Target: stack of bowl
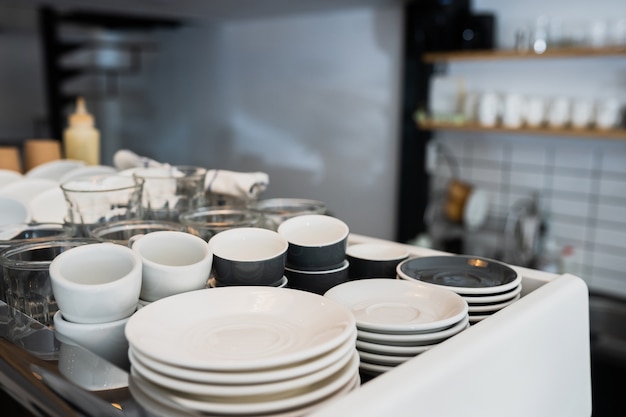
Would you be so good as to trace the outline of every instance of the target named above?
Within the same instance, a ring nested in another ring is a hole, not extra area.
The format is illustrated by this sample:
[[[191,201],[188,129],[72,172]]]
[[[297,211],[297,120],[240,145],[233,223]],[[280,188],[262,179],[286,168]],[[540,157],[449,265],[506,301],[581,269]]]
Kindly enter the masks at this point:
[[[130,391],[140,404],[157,415],[284,416],[303,416],[327,402],[350,392],[360,385],[359,360],[355,345],[356,335],[353,315],[339,304],[317,295],[285,288],[235,286],[196,291],[169,297],[139,310],[129,321],[126,327],[131,365]]]
[[[327,215],[315,214],[302,215],[285,220],[278,228],[277,232],[287,240],[288,246],[285,273],[289,281],[289,287],[319,294],[323,294],[329,289],[348,280],[349,262],[346,258],[347,239],[349,234],[349,227],[341,220]]]
[[[285,286],[287,279],[285,275],[285,266],[288,247],[288,242],[275,231],[261,228],[249,227],[242,227],[222,231],[209,239],[208,244],[213,254],[213,276],[209,281],[209,287],[248,286],[267,286],[278,287]]]
[[[129,364],[127,355],[128,343],[124,334],[124,329],[127,322],[137,309],[142,280],[142,262],[138,254],[128,247],[110,243],[93,243],[74,247],[58,255],[50,264],[49,271],[52,288],[59,309],[54,316],[54,328],[58,339],[65,343],[75,343],[93,352],[121,368],[127,368]]]
[[[497,261],[481,257],[462,255],[430,256],[408,259],[399,264],[397,268],[398,278],[411,281],[417,281],[453,291],[463,297],[469,306],[469,315],[470,323],[477,323],[518,300],[521,296],[522,284],[522,275],[513,267]]]
[[[468,307],[463,298],[449,290],[409,281],[381,278],[373,278],[350,281],[330,289],[324,296],[345,306],[352,312],[355,318],[357,333],[356,347],[360,356],[360,368],[362,372],[371,376],[376,376],[393,368],[432,348],[443,341],[467,328],[469,324]]]

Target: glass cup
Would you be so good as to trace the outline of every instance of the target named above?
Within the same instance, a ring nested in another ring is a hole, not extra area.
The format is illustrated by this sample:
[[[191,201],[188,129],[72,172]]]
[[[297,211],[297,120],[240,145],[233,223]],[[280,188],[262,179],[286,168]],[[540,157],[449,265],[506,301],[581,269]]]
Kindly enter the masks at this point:
[[[46,326],[52,325],[54,315],[58,309],[51,286],[49,271],[50,262],[60,254],[72,248],[85,244],[98,243],[96,239],[74,238],[44,241],[32,243],[25,243],[9,247],[0,252],[0,265],[3,271],[2,275],[6,293],[7,303],[9,307],[9,321],[15,308]]]
[[[185,225],[199,232],[200,236],[208,242],[211,237],[222,231],[234,228],[245,227],[259,227],[262,217],[260,213],[254,210],[245,207],[233,206],[218,206],[216,207],[204,207],[183,213],[180,217],[180,222]]]
[[[194,166],[166,166],[162,167],[153,167],[139,168],[133,171],[133,177],[144,181],[142,200],[142,205],[145,219],[156,220],[177,221],[182,213],[205,205],[205,196],[204,189],[207,170],[203,168]]]
[[[128,246],[131,237],[158,231],[177,231],[186,232],[197,236],[201,235],[198,231],[190,227],[178,222],[154,220],[124,220],[111,223],[97,227],[89,231],[91,237],[104,242],[110,242]]]
[[[273,198],[255,202],[250,205],[252,209],[258,211],[262,214],[264,221],[264,227],[268,228],[272,230],[277,230],[278,226],[284,221],[295,216],[307,214],[326,214],[327,208],[325,202],[310,199],[288,198]]]
[[[10,247],[26,243],[36,243],[72,237],[76,234],[76,229],[72,224],[54,223],[19,223],[21,224],[3,225],[0,226],[0,250]],[[5,290],[2,270],[0,267],[0,300],[7,301]]]
[[[100,176],[83,177],[67,181],[61,184],[62,189],[68,205],[68,219],[77,226],[78,235],[84,237],[90,237],[89,230],[114,221],[143,219],[143,215],[141,202],[143,186],[143,180],[134,177],[119,175],[104,175]]]

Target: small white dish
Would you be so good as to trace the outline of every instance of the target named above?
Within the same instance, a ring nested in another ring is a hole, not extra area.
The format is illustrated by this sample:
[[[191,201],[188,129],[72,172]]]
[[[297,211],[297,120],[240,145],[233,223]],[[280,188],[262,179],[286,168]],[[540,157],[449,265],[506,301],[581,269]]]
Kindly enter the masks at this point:
[[[326,292],[324,297],[334,300],[348,308],[354,315],[359,329],[372,332],[395,333],[413,333],[430,332],[448,327],[459,322],[467,315],[468,307],[464,299],[452,291],[427,285],[414,281],[372,278],[352,281],[337,285]]]
[[[283,397],[269,397],[260,399],[253,397],[235,397],[231,399],[217,396],[203,397],[186,395],[157,385],[138,376],[131,371],[132,376],[143,380],[151,390],[148,394],[153,399],[157,401],[164,397],[168,398],[190,410],[200,412],[212,414],[249,415],[273,413],[295,409],[301,407],[305,407],[309,404],[340,393],[346,393],[353,389],[354,385],[360,380],[358,371],[359,367],[359,359],[356,354],[351,361],[342,370],[331,377],[312,385],[298,395]]]
[[[58,187],[58,183],[53,180],[38,178],[23,178],[6,185],[0,189],[0,195],[16,198],[17,199],[28,205],[33,198],[46,191],[53,188]]]
[[[61,176],[58,182],[62,184],[68,181],[80,178],[93,176],[106,175],[114,175],[118,172],[116,169],[110,166],[102,165],[96,165],[92,166],[84,166],[73,169],[67,172]]]
[[[521,283],[515,287],[511,290],[501,293],[490,295],[473,295],[465,294],[461,296],[467,301],[469,306],[480,304],[502,302],[509,300],[515,297],[521,293],[522,287]]]
[[[424,345],[428,345],[440,342],[458,333],[467,327],[468,319],[468,315],[459,322],[450,328],[430,333],[406,334],[391,334],[371,332],[364,330],[357,329],[357,336],[358,340],[367,341],[374,343],[389,345],[409,346]]]
[[[357,340],[356,346],[359,352],[367,352],[388,355],[415,356],[428,350],[437,345],[439,343],[427,344],[429,345],[403,346],[397,346],[387,345],[365,341],[366,340]]]
[[[512,299],[505,302],[495,304],[477,305],[469,306],[469,315],[473,315],[476,313],[481,313],[494,312],[502,309],[508,306],[521,298],[519,294]]]
[[[286,288],[262,287],[240,287],[234,286],[193,291],[164,298],[139,310],[129,321],[126,328],[126,335],[132,348],[144,355],[175,366],[214,371],[245,371],[285,366],[317,357],[331,351],[349,339],[354,334],[355,320],[352,314],[342,305],[319,295]],[[181,323],[180,316],[187,317]]]
[[[59,181],[66,173],[86,165],[85,161],[66,159],[50,161],[39,165],[31,169],[24,174],[26,178],[41,178]]]
[[[58,186],[45,191],[31,199],[29,204],[33,220],[40,222],[46,222],[61,223],[65,222],[68,216],[68,206],[61,188]]]
[[[405,362],[415,357],[415,355],[402,356],[398,355],[389,355],[380,353],[373,353],[359,350],[359,354],[360,360],[371,364],[375,364],[387,366],[395,366]]]
[[[22,174],[16,171],[5,169],[0,169],[0,189],[6,185],[24,178]]]
[[[31,220],[32,215],[28,205],[17,199],[12,197],[0,195],[0,225],[27,223]]]
[[[394,366],[389,366],[376,364],[372,364],[365,361],[361,361],[359,368],[366,373],[374,375],[379,375],[386,372],[394,369]]]
[[[167,376],[177,379],[200,383],[228,385],[235,385],[266,384],[295,378],[319,371],[331,365],[355,350],[356,330],[353,335],[342,345],[322,356],[290,366],[247,372],[230,372],[199,370],[191,368],[184,368],[165,363],[146,356],[130,347],[129,352],[131,363],[138,362],[155,371]]]

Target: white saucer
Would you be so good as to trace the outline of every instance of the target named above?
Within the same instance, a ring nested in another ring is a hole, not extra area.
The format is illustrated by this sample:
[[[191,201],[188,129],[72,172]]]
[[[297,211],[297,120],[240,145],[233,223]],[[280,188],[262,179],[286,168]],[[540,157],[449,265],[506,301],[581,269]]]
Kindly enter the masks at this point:
[[[180,393],[160,387],[134,374],[134,378],[142,379],[146,386],[150,387],[150,392],[146,392],[153,400],[158,401],[164,397],[190,410],[204,413],[238,415],[252,415],[285,411],[309,405],[330,396],[351,391],[359,380],[359,360],[358,355],[354,355],[352,360],[338,373],[331,377],[310,386],[301,393],[290,397],[264,398],[247,397],[243,396],[231,398],[216,396],[193,396]]]
[[[182,293],[158,300],[143,308],[133,315],[126,326],[126,335],[131,347],[141,354],[172,365],[194,369],[221,371],[246,371],[285,366],[317,357],[331,351],[353,337],[355,326],[355,319],[345,307],[324,297],[307,292],[284,288],[266,287],[222,287]]]
[[[265,384],[290,379],[317,372],[335,363],[355,350],[356,330],[353,336],[344,343],[332,351],[313,359],[285,367],[251,372],[227,372],[190,369],[173,366],[147,357],[129,348],[129,355],[131,362],[136,361],[149,368],[164,375],[181,380],[199,383],[231,385]]]
[[[373,375],[379,375],[386,372],[394,369],[394,366],[389,366],[383,365],[373,364],[363,361],[361,361],[359,368],[366,373]]]
[[[32,214],[33,221],[42,222],[64,223],[68,215],[68,206],[61,188],[58,186],[43,192],[32,199],[29,204]]]
[[[0,188],[0,195],[16,198],[26,204],[30,204],[31,200],[40,194],[48,190],[58,187],[58,183],[53,180],[38,178],[24,178],[13,182]]]
[[[477,313],[481,313],[494,312],[502,309],[508,306],[521,298],[519,294],[512,299],[502,303],[495,304],[477,305],[473,305],[469,306],[469,313],[471,317]]]
[[[330,377],[339,371],[359,354],[353,349],[339,359],[328,366],[314,372],[291,378],[274,382],[232,385],[228,384],[212,384],[204,382],[200,383],[172,377],[160,373],[142,364],[135,355],[130,355],[132,367],[141,377],[163,387],[193,395],[206,396],[216,395],[225,397],[273,395],[285,395],[290,391],[299,390]]]
[[[415,355],[405,356],[380,354],[363,351],[359,351],[360,360],[368,363],[386,366],[395,366],[405,362],[415,357]]]
[[[481,304],[503,302],[514,298],[521,293],[522,287],[521,283],[515,287],[511,290],[505,292],[492,295],[462,295],[465,300],[467,301],[470,306],[477,304]]]
[[[356,346],[359,352],[368,352],[380,354],[391,355],[414,356],[426,351],[437,345],[437,343],[431,344],[410,346],[412,345],[404,346],[393,346],[370,342],[363,340],[357,340]]]
[[[54,180],[59,182],[66,173],[86,165],[85,161],[66,159],[50,161],[39,165],[27,171],[24,175],[29,178],[41,178]]]
[[[374,343],[389,345],[409,346],[427,345],[440,342],[458,333],[466,328],[469,320],[468,314],[464,318],[453,326],[443,330],[431,333],[405,334],[393,334],[370,332],[365,330],[357,329],[357,339]]]
[[[7,169],[0,169],[0,188],[13,182],[14,182],[24,178],[23,174],[19,173],[19,172]]]
[[[362,330],[385,333],[419,333],[430,332],[448,327],[457,323],[467,315],[468,305],[462,297],[450,290],[427,285],[414,281],[382,279],[375,278],[350,281],[336,286],[327,291],[324,296],[340,303],[350,309],[356,318],[357,327]]]
[[[28,205],[13,197],[5,196],[0,196],[0,225],[5,225],[27,223],[31,220],[32,215]]]

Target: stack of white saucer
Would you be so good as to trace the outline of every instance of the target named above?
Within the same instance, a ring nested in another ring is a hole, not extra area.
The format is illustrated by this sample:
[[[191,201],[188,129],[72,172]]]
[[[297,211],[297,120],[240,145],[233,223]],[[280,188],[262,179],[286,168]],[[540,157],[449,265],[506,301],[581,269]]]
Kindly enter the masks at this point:
[[[357,335],[356,346],[360,356],[360,368],[362,372],[375,376],[392,369],[469,327],[468,306],[462,297],[449,290],[410,281],[372,278],[352,281],[333,287],[324,296],[342,304],[352,311],[356,321]]]
[[[356,336],[354,317],[345,307],[316,294],[286,288],[241,286],[231,286],[188,292],[156,301],[138,311],[128,322],[126,333],[130,347],[131,376],[130,389],[144,407],[157,415],[172,416],[195,412],[203,415],[258,416],[302,416],[360,386],[359,359],[355,346]]]

